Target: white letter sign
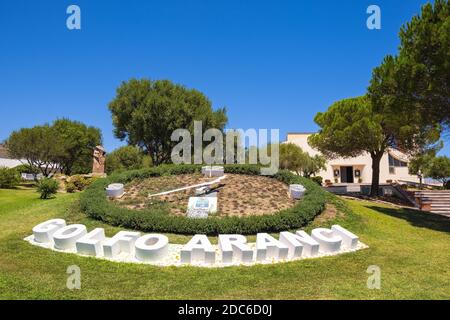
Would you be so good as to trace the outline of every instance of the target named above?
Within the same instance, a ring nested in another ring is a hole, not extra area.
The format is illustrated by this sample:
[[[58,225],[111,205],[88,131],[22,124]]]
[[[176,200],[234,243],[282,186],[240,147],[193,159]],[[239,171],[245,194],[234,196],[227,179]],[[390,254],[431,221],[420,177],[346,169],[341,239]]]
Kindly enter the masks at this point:
[[[180,254],[181,262],[182,263],[203,262],[207,264],[211,264],[215,262],[215,251],[211,244],[206,235],[195,235],[182,249]]]
[[[248,263],[252,262],[253,258],[253,252],[247,244],[246,245],[247,240],[245,236],[236,234],[234,235],[219,235],[219,245],[222,255],[222,263],[241,262]]]
[[[166,236],[157,234],[149,234],[141,237],[136,240],[135,245],[135,252],[136,258],[142,261],[156,261],[163,257],[167,254],[168,250],[168,239]]]
[[[257,233],[256,238],[256,243],[247,243],[247,238],[240,234],[218,234],[218,244],[212,245],[208,237],[201,234],[194,235],[186,245],[170,244],[167,236],[160,234],[141,234],[135,231],[120,231],[111,238],[106,238],[104,228],[96,228],[88,233],[85,226],[81,224],[66,225],[64,219],[52,219],[35,226],[32,234],[24,239],[34,245],[50,249],[122,262],[151,264],[159,266],[180,266],[186,264],[204,267],[218,267],[260,264],[267,264],[316,257],[327,256],[347,252],[353,252],[368,247],[360,242],[358,236],[338,225],[333,225],[331,229],[319,228],[312,230],[311,236],[302,230],[293,233],[285,231],[279,233],[279,240],[267,233]]]
[[[256,247],[257,249],[256,260],[259,261],[272,258],[276,260],[283,259],[287,258],[288,252],[288,247],[284,244],[266,233],[257,233]]]

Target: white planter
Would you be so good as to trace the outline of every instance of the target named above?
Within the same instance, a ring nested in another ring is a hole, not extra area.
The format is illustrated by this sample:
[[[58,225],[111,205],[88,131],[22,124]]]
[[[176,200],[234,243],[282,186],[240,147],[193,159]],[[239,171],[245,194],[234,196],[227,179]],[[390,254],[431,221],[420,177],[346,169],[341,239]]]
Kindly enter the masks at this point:
[[[297,184],[291,184],[289,187],[289,192],[292,198],[295,199],[301,199],[304,195],[306,191],[306,190],[303,185]]]
[[[219,177],[224,175],[224,167],[220,166],[206,166],[202,167],[202,174],[209,177],[209,176],[214,177]]]
[[[110,184],[106,189],[107,196],[110,198],[116,198],[121,197],[124,193],[124,185],[119,183],[113,183],[115,184]]]

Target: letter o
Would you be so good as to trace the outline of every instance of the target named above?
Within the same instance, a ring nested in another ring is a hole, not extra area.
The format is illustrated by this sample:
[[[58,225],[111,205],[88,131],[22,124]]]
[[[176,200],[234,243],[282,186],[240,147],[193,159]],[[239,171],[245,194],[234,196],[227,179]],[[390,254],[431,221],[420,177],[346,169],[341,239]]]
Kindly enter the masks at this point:
[[[166,236],[158,234],[147,234],[137,239],[135,243],[135,257],[139,260],[149,262],[154,262],[159,260],[168,254],[168,239]]]
[[[75,249],[76,245],[76,241],[88,233],[85,226],[81,224],[73,224],[62,228],[58,230],[53,234],[53,238],[55,246],[55,248],[62,250]]]

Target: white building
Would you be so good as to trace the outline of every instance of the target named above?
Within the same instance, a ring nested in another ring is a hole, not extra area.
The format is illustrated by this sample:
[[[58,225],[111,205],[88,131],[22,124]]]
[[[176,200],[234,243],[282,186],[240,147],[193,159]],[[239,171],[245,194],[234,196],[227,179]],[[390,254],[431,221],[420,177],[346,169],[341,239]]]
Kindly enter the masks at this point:
[[[4,146],[0,144],[0,167],[2,167],[13,168],[23,164],[26,163],[26,160],[13,159],[9,154],[7,150]]]
[[[368,153],[352,158],[339,158],[327,161],[326,169],[317,174],[323,177],[324,181],[328,180],[332,183],[357,183],[370,184],[372,179],[372,160],[370,154]],[[380,183],[403,182],[412,182],[419,183],[419,178],[415,175],[408,174],[408,156],[398,150],[390,148],[383,156],[380,163]],[[288,133],[286,143],[294,143],[311,156],[321,153],[312,147],[308,144],[308,137],[313,133]]]

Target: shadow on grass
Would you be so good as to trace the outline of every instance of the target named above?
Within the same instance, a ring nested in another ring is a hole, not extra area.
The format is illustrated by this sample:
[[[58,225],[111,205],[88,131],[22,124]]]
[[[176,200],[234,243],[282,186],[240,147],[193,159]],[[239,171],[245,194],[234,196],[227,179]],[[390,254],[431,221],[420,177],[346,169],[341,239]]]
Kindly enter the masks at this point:
[[[431,213],[422,211],[403,209],[394,208],[390,208],[375,206],[367,206],[367,208],[378,212],[384,214],[401,219],[408,221],[412,225],[418,227],[426,228],[434,230],[443,232],[450,233],[450,218],[436,214]]]

